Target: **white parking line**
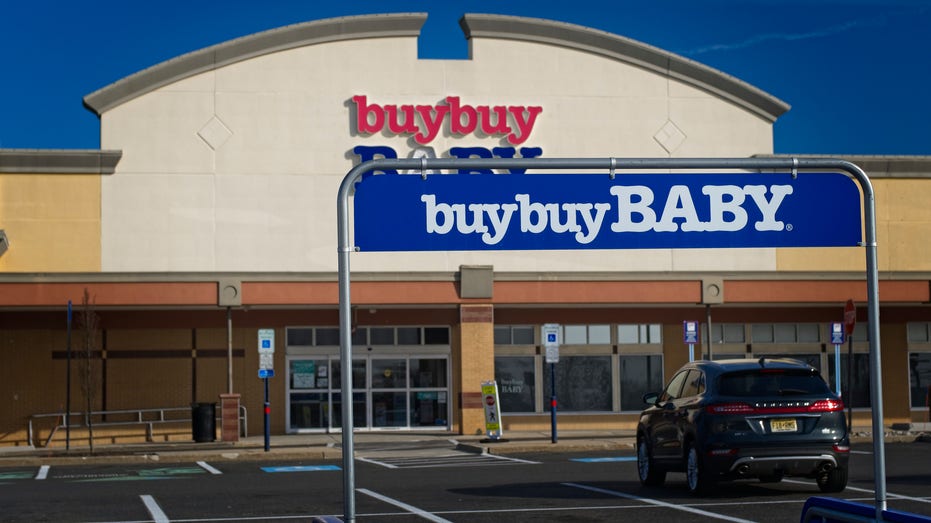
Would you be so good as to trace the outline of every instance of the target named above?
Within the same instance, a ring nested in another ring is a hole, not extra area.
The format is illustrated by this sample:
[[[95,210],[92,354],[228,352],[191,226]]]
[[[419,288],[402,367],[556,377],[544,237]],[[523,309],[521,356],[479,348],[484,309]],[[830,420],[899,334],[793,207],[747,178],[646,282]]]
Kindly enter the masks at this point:
[[[887,497],[892,498],[927,503],[931,503],[931,499],[914,497],[887,492]],[[875,490],[847,486],[845,490],[848,490],[866,493],[875,494]],[[794,480],[783,480],[784,482],[804,485],[815,486],[816,483]]]
[[[438,523],[453,523],[450,521],[407,504],[379,494],[369,490],[359,488],[357,491],[365,494],[387,503],[395,506],[433,522]]]
[[[142,495],[140,496],[147,510],[152,517],[155,523],[171,523],[168,518],[151,495]]]
[[[35,480],[45,480],[47,477],[50,467],[51,466],[46,465],[42,465],[37,473],[35,477]]]
[[[204,461],[197,461],[196,464],[207,471],[214,475],[218,475],[222,474],[222,472],[210,465]]]
[[[748,520],[724,515],[706,511],[683,505],[677,505],[621,492],[608,490],[574,483],[562,483],[562,485],[585,490],[642,502],[671,509],[683,511],[732,522],[739,523],[753,523],[752,520]]]

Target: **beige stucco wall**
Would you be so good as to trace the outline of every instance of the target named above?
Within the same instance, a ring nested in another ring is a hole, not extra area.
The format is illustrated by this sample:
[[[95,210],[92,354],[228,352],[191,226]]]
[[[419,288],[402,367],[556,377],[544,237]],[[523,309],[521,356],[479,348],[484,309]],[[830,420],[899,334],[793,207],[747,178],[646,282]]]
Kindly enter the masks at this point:
[[[931,198],[931,179],[873,179],[872,183],[875,194],[876,216],[877,256],[878,267],[881,272],[919,272],[931,270],[931,242],[927,237],[931,227],[931,207],[927,206]],[[820,270],[865,271],[865,254],[863,248],[818,248],[814,249],[778,249],[777,254],[777,268],[781,271],[815,271]]]
[[[772,130],[770,122],[738,106],[666,76],[598,55],[551,45],[500,39],[473,38],[471,60],[418,60],[416,37],[351,40],[303,47],[252,58],[167,85],[107,111],[102,116],[102,148],[123,151],[117,174],[102,180],[102,270],[107,271],[332,271],[336,270],[336,197],[338,184],[354,163],[353,146],[386,144],[407,158],[416,144],[408,136],[360,135],[355,132],[350,98],[359,94],[378,104],[437,104],[449,96],[460,96],[463,104],[542,106],[530,139],[516,147],[541,147],[545,157],[747,156],[772,151]],[[704,250],[621,251],[432,253],[360,253],[352,257],[354,271],[454,271],[462,264],[490,264],[500,271],[713,270],[772,270],[777,263],[772,248],[731,251],[726,258]],[[445,133],[429,144],[438,156],[446,156],[452,146],[507,146],[500,137],[453,137]],[[685,135],[669,153],[653,138],[669,121]]]
[[[9,237],[10,247],[0,258],[0,272],[95,272],[100,270],[100,175],[57,175],[31,174],[0,174],[0,226]]]

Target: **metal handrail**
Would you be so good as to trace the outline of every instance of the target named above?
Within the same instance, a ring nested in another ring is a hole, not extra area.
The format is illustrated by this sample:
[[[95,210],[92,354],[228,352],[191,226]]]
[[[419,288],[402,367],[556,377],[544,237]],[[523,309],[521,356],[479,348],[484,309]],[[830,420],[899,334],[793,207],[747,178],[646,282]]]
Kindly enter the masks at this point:
[[[93,418],[102,420],[93,422],[93,427],[106,427],[132,425],[143,425],[146,429],[146,441],[152,441],[153,431],[153,425],[170,423],[187,422],[192,420],[192,407],[168,407],[168,408],[111,410],[84,412],[72,412],[67,415],[71,428],[82,428],[90,425],[89,420]],[[33,445],[35,440],[34,421],[45,418],[59,418],[52,428],[45,442],[44,447],[48,445],[58,430],[67,427],[64,411],[55,413],[34,414],[29,417],[27,425],[27,436],[29,444]],[[247,437],[248,414],[245,405],[239,405],[240,428],[242,437]],[[101,421],[107,418],[118,418],[122,416],[127,418],[117,421]],[[186,416],[172,417],[171,413],[186,413]],[[216,419],[221,419],[221,413],[217,412]],[[73,418],[77,418],[78,422],[74,423]]]

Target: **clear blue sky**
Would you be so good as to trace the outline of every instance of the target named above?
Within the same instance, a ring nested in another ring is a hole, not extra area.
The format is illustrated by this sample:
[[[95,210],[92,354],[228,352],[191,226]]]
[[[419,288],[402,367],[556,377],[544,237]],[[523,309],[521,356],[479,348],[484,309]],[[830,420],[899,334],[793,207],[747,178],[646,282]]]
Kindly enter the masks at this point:
[[[81,105],[83,96],[143,69],[182,54],[248,34],[299,22],[340,16],[392,12],[428,12],[420,44],[420,56],[426,58],[466,58],[467,46],[457,22],[463,13],[495,13],[552,19],[600,29],[641,41],[709,65],[767,91],[793,107],[774,124],[776,153],[836,154],[931,155],[931,0],[650,0],[627,2],[622,0],[530,1],[324,1],[164,0],[159,2],[38,0],[26,1],[6,0],[0,10],[0,148],[99,148],[99,119]]]

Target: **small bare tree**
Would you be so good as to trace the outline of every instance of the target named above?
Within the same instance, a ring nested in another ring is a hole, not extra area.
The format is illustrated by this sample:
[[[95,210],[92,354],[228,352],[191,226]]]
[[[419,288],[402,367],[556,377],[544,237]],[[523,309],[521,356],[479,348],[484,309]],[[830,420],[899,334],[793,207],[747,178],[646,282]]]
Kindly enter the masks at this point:
[[[94,303],[85,287],[82,302],[82,307],[79,318],[80,324],[81,342],[78,361],[81,388],[85,402],[84,414],[87,424],[90,454],[94,453],[94,439],[92,414],[96,400],[98,390],[101,386],[99,373],[94,361],[100,338],[100,325],[99,317],[96,312]]]

